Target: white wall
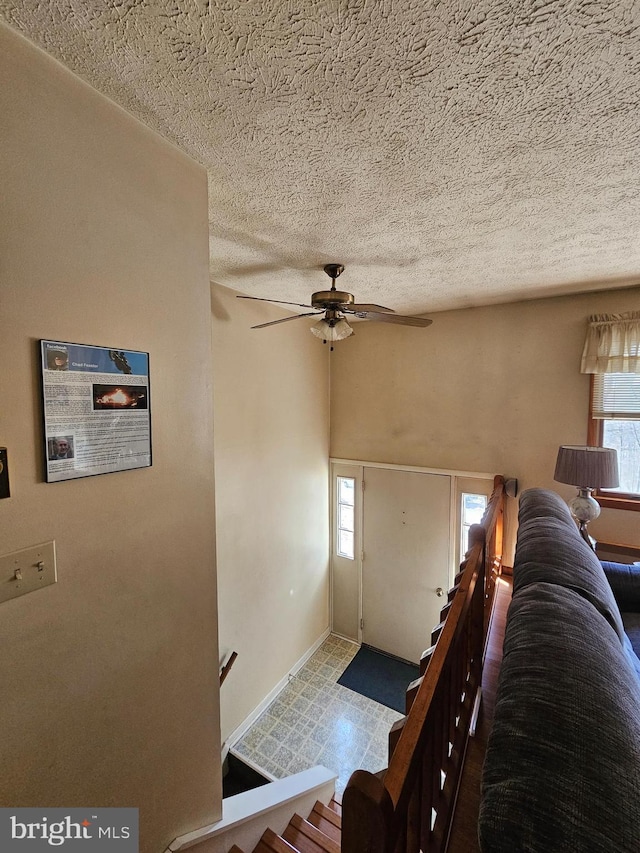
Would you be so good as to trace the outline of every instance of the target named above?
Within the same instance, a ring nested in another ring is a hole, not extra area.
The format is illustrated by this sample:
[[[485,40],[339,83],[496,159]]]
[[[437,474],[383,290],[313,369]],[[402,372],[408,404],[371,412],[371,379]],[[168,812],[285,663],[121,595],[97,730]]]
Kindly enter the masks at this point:
[[[558,445],[586,443],[590,378],[578,372],[589,314],[638,309],[640,288],[432,314],[433,325],[424,330],[369,323],[358,324],[355,335],[336,347],[333,363],[331,413],[331,453],[333,457],[500,473],[518,478],[521,489],[538,486],[554,489],[567,499],[576,491],[553,481]],[[640,516],[634,512],[604,509],[600,518],[590,526],[594,537],[639,545]]]
[[[239,656],[221,690],[222,738],[226,738],[256,707],[328,627],[328,557],[329,349],[309,333],[309,318],[255,331],[250,326],[287,316],[283,310],[266,304],[238,299],[232,290],[213,287],[214,391],[215,456],[220,653],[224,659],[235,649]]]
[[[207,206],[206,172],[5,26],[0,24],[0,183],[1,189],[0,444],[8,446],[13,497],[0,501],[0,554],[55,538],[58,562],[58,585],[0,605],[0,806],[139,806],[142,853],[158,853],[176,836],[217,819],[221,813],[216,618]],[[40,337],[150,352],[153,467],[55,484],[44,483],[37,341]]]

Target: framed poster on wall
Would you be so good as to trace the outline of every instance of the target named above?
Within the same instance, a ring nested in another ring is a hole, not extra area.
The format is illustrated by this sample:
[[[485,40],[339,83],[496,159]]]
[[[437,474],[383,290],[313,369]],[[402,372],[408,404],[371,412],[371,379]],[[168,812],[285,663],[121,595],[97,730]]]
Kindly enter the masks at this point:
[[[40,340],[43,403],[46,481],[55,482],[145,467],[152,465],[149,368],[149,353],[46,340]]]

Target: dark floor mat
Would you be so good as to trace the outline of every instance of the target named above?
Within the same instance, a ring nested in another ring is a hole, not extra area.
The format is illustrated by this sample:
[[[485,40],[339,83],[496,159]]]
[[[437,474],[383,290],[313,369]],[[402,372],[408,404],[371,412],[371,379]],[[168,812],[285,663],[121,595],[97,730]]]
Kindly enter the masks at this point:
[[[405,710],[405,693],[409,683],[419,677],[419,667],[363,645],[339,679],[337,683],[403,714]]]

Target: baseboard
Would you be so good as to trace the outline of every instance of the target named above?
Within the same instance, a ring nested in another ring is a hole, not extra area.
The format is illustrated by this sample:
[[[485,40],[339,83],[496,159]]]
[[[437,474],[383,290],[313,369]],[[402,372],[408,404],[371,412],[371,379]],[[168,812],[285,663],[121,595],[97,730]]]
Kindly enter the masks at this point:
[[[244,735],[258,718],[262,714],[289,682],[292,677],[301,669],[332,632],[328,627],[323,633],[295,664],[287,674],[282,678],[262,701],[229,736],[222,746],[222,762],[224,762],[229,751]],[[242,760],[247,761],[243,755]]]
[[[359,647],[360,643],[356,640],[350,637],[343,635],[338,632],[334,631],[330,631],[330,634],[340,639],[353,644]]]

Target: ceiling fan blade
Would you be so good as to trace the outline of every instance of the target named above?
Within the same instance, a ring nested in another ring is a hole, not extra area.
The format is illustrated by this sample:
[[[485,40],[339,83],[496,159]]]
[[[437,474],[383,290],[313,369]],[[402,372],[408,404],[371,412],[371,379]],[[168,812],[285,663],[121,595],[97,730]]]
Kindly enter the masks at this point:
[[[270,299],[249,296],[237,295],[236,298],[247,299],[257,301],[264,301],[272,303],[292,305],[299,307],[305,307],[310,308],[314,306],[306,304]]]
[[[432,324],[432,320],[428,319],[371,311],[356,311],[352,313],[359,318],[418,327],[426,327]],[[340,309],[345,311],[348,309]]]
[[[386,307],[374,304],[350,304],[346,306],[351,310],[356,312],[365,311],[377,311],[395,313],[393,309]]]
[[[258,329],[279,324],[304,317],[313,316],[324,313],[325,312],[317,312],[313,312],[305,313],[304,314],[294,315],[277,320],[261,324],[251,327],[253,329]]]

